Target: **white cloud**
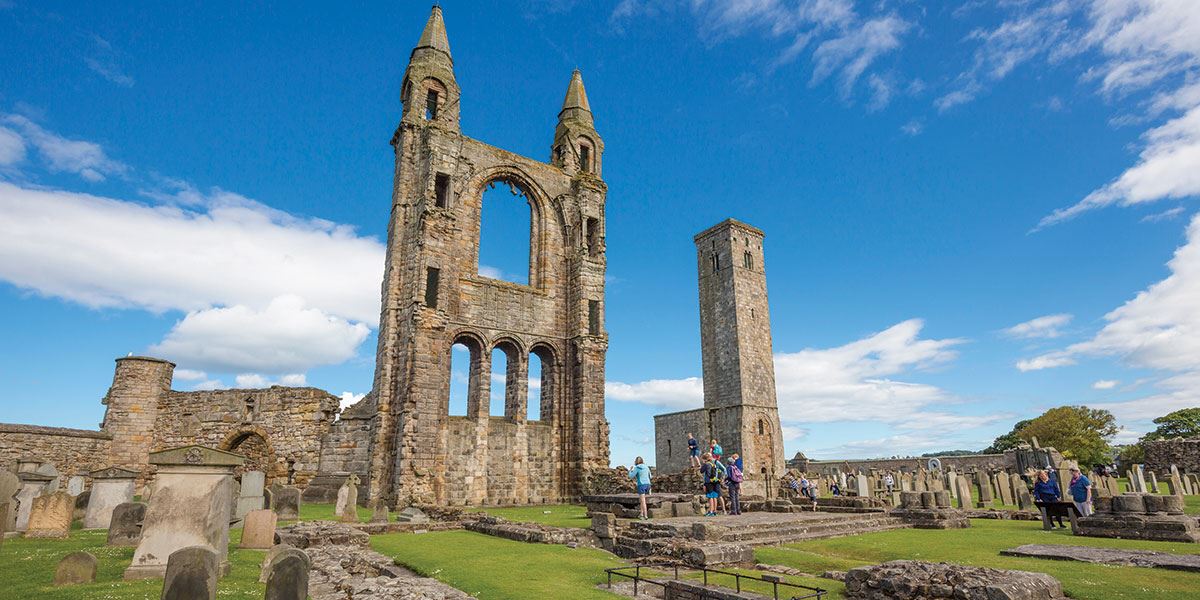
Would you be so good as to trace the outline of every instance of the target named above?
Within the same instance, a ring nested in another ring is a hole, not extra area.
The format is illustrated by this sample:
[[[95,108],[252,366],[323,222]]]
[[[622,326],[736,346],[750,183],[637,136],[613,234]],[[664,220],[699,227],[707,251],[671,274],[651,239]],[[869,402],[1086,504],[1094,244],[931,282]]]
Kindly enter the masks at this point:
[[[1146,223],[1156,223],[1170,220],[1183,214],[1186,210],[1182,207],[1175,207],[1170,209],[1149,215],[1148,215],[1139,220]]]
[[[273,379],[258,373],[242,373],[235,376],[235,387],[239,389],[256,389],[274,386],[297,387],[301,387],[306,385],[306,376],[303,374],[285,374],[277,379]]]
[[[192,381],[201,381],[207,378],[207,374],[201,371],[183,368],[174,369],[173,380]]]
[[[26,153],[26,149],[24,139],[17,132],[5,127],[0,126],[0,167],[4,167],[14,165],[24,160]]]
[[[150,352],[182,364],[223,372],[246,369],[260,373],[297,373],[319,365],[338,364],[354,356],[356,349],[370,332],[363,323],[351,323],[308,306],[297,296],[284,295],[273,299],[264,310],[257,310],[240,305],[221,308],[212,308],[191,312],[175,325],[162,342],[150,348]],[[262,387],[244,384],[240,375],[238,385],[245,387]],[[293,381],[281,380],[281,385],[298,385]]]
[[[1073,315],[1064,313],[1043,316],[1015,325],[1004,330],[1003,333],[1007,336],[1020,339],[1049,339],[1056,338],[1062,335],[1062,329],[1073,319]]]
[[[70,140],[44,129],[25,116],[12,114],[0,115],[0,122],[6,123],[13,128],[5,130],[11,133],[20,132],[24,141],[35,148],[49,170],[56,172],[67,172],[76,174],[90,182],[104,181],[108,176],[125,174],[129,169],[126,165],[110,158],[97,143],[79,140]]]
[[[347,391],[341,393],[340,408],[344,410],[357,403],[365,397],[366,393],[355,393]]]
[[[857,28],[845,32],[838,37],[823,42],[812,52],[815,63],[812,79],[814,83],[819,82],[840,68],[841,92],[848,97],[857,80],[870,65],[880,56],[900,47],[900,37],[912,28],[912,24],[895,16],[886,16],[867,21]],[[879,107],[888,103],[886,98]]]
[[[210,379],[198,383],[192,386],[192,391],[207,391],[228,389],[229,386],[218,379]]]
[[[1120,382],[1117,380],[1098,380],[1092,384],[1092,388],[1098,390],[1107,390],[1115,388]]]
[[[902,132],[908,135],[913,136],[920,135],[924,129],[924,123],[918,119],[912,119],[906,123],[900,128]]]
[[[1073,365],[1077,362],[1072,354],[1063,352],[1054,352],[1028,359],[1019,360],[1016,364],[1017,369],[1023,372],[1040,370],[1064,366]]]
[[[620,401],[637,402],[680,410],[699,408],[703,403],[703,383],[700,377],[691,377],[679,380],[657,379],[631,384],[619,382],[606,382],[605,387],[606,398]]]
[[[206,195],[195,193],[196,208],[144,204],[58,190],[28,189],[0,181],[0,279],[45,296],[57,297],[95,308],[139,308],[157,312],[170,310],[201,311],[217,306],[264,308],[279,295],[296,295],[327,314],[374,326],[378,318],[378,288],[382,275],[384,248],[376,239],[357,237],[351,228],[316,219],[300,219],[220,189]]]

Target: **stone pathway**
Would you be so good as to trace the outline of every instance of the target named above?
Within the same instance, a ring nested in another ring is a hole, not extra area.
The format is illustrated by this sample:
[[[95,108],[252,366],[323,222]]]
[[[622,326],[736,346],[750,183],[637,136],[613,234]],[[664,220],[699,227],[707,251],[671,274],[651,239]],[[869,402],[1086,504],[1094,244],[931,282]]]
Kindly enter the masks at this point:
[[[1010,556],[1075,561],[1122,566],[1134,566],[1196,572],[1200,572],[1200,555],[1178,554],[1164,552],[1140,550],[1126,550],[1064,545],[1029,544],[1015,548],[1001,551],[1001,555]]]
[[[395,564],[392,559],[370,549],[368,535],[346,524],[327,522],[306,522],[283,528],[279,531],[280,541],[304,550],[313,562],[310,572],[309,595],[314,600],[473,600],[466,593],[431,578],[423,577]]]

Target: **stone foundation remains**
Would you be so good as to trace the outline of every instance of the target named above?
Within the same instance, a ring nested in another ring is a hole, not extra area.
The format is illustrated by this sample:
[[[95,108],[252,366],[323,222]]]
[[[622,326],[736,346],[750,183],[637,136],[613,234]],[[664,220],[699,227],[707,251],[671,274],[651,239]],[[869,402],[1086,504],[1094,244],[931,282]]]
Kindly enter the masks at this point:
[[[1128,493],[1109,497],[1094,497],[1095,514],[1089,517],[1081,517],[1076,520],[1075,534],[1094,537],[1186,542],[1200,542],[1200,521],[1196,517],[1184,514],[1184,505],[1182,496],[1133,493]]]
[[[914,561],[893,561],[878,565],[855,568],[847,572],[844,580],[846,597],[851,600],[911,600],[958,599],[962,598],[996,600],[1066,600],[1060,582],[1047,574]]]
[[[891,516],[900,518],[914,527],[920,529],[953,529],[970,527],[970,520],[964,511],[952,508],[949,492],[945,491],[933,492],[900,492],[901,503],[899,507],[888,512]]]

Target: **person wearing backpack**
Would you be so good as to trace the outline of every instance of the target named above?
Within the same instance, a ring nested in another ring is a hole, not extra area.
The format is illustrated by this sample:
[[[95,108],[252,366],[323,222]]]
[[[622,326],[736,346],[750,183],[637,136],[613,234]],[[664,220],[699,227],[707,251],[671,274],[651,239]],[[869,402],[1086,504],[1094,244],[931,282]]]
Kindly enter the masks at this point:
[[[736,453],[731,455],[728,459],[729,464],[727,468],[727,487],[729,491],[729,496],[730,514],[735,515],[741,515],[740,504],[740,485],[744,479],[743,473],[737,464],[738,456]]]
[[[728,515],[729,513],[725,498],[721,492],[727,480],[727,469],[725,465],[718,456],[714,456],[714,463],[719,472],[717,484],[718,488],[718,496],[717,501],[719,509],[723,514]]]
[[[717,499],[720,495],[720,471],[714,462],[713,457],[710,453],[705,453],[702,457],[702,463],[700,467],[700,472],[708,505],[708,510],[705,516],[716,516],[717,503]]]
[[[648,520],[647,497],[650,493],[651,487],[651,473],[649,468],[645,465],[642,457],[638,456],[635,460],[635,464],[628,474],[630,478],[635,479],[636,485],[636,489],[640,502],[640,520]]]

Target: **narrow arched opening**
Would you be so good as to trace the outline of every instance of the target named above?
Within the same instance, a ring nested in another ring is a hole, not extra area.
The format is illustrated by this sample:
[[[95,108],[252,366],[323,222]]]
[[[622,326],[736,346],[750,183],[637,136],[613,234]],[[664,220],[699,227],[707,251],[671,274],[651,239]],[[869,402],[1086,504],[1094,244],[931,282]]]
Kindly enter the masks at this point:
[[[452,416],[467,416],[475,414],[474,408],[478,399],[483,369],[483,346],[478,339],[469,334],[463,334],[454,339],[450,349],[448,381],[445,414]]]
[[[529,384],[529,405],[528,420],[551,420],[555,409],[556,379],[556,365],[554,353],[550,347],[545,345],[535,345],[530,351]]]
[[[530,285],[533,280],[531,268],[534,251],[534,214],[532,201],[527,191],[515,180],[499,177],[485,185],[481,200],[477,272],[479,276],[526,285]]]

